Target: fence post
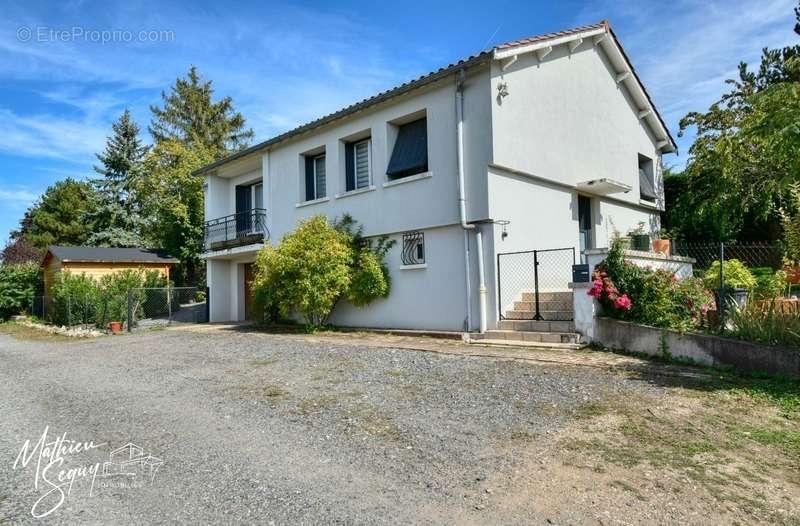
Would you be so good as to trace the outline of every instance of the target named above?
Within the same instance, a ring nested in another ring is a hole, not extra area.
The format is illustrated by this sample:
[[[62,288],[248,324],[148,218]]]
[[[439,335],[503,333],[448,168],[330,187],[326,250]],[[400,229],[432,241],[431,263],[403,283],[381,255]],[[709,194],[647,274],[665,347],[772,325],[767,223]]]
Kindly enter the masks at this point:
[[[539,290],[538,267],[539,266],[538,259],[538,251],[534,250],[534,275],[535,297],[535,313],[534,320],[541,320],[539,298]]]
[[[172,317],[172,313],[171,302],[172,295],[171,291],[172,291],[171,287],[167,286],[167,293],[168,315],[168,324],[171,324]]]
[[[72,295],[68,294],[67,299],[68,299],[67,320],[67,325],[68,327],[72,325],[71,312],[71,296]]]
[[[132,331],[133,303],[133,293],[132,289],[128,289],[127,294],[127,331],[130,332]]]
[[[719,248],[720,268],[719,274],[720,288],[718,293],[719,301],[718,310],[720,325],[720,332],[724,332],[725,324],[726,296],[725,297],[724,267],[725,255],[724,246],[724,242],[720,242]]]

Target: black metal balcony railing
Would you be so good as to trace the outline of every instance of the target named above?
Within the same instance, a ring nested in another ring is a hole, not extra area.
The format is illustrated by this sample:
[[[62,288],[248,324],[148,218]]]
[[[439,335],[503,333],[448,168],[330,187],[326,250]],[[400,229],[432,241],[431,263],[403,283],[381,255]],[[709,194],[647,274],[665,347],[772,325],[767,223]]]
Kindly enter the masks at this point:
[[[209,251],[220,250],[262,242],[264,239],[268,239],[269,235],[266,223],[266,210],[258,208],[244,211],[207,221],[204,227],[204,250]]]

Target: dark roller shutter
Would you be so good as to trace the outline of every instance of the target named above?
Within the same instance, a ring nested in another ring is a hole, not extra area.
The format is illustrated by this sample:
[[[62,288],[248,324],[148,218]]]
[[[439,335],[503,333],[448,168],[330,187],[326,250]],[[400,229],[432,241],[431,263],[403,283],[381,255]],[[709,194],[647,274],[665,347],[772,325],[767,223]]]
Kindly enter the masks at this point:
[[[427,122],[424,118],[400,126],[387,170],[387,174],[390,179],[396,179],[428,171],[427,144]]]
[[[310,156],[305,156],[305,198],[307,202],[315,198],[314,191],[314,167],[313,169],[314,158]]]
[[[252,191],[251,186],[237,186],[235,188],[236,223],[237,236],[239,234],[248,232],[250,229],[251,216],[248,212],[251,208]]]
[[[346,177],[346,191],[350,191],[355,189],[355,166],[354,143],[347,143],[345,146]]]
[[[639,169],[640,197],[644,199],[651,200],[656,200],[657,196],[654,186],[653,180],[651,176],[643,169]]]

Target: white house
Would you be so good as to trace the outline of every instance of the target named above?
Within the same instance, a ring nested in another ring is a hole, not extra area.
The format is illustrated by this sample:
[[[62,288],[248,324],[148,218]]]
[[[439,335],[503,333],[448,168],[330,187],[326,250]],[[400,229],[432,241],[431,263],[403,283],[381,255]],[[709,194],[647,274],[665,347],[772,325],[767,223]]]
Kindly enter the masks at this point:
[[[392,294],[361,309],[347,304],[338,305],[330,322],[343,326],[484,332],[495,328],[571,333],[571,300],[565,300],[573,264],[581,261],[584,249],[605,247],[615,230],[624,233],[643,223],[647,232],[657,231],[663,203],[661,155],[676,151],[676,145],[607,21],[596,24],[506,43],[443,68],[249,148],[197,171],[206,180],[206,245],[211,321],[242,320],[248,318],[251,265],[264,242],[276,243],[301,220],[317,213],[333,218],[349,212],[371,236],[388,235],[398,241],[387,257],[392,277]]]

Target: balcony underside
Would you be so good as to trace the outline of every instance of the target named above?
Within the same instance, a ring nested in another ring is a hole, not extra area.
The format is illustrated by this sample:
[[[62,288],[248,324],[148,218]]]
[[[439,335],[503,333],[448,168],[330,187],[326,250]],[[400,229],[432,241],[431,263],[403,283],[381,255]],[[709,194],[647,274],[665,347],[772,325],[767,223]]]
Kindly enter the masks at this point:
[[[216,251],[229,249],[263,242],[264,238],[264,234],[260,232],[240,236],[232,239],[211,242],[209,247],[211,251]]]

